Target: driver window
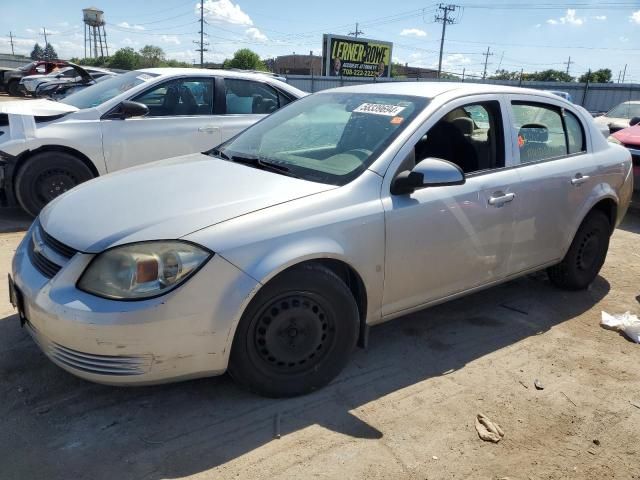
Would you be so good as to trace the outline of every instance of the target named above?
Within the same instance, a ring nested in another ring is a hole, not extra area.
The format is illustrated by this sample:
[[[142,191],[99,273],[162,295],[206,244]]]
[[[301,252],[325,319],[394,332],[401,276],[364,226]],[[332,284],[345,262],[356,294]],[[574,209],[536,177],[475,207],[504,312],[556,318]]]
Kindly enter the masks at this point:
[[[132,100],[145,104],[149,109],[149,117],[178,116],[211,115],[213,110],[214,87],[212,78],[199,78],[197,79],[175,80],[161,84],[137,96]]]
[[[449,161],[459,166],[465,174],[495,169],[504,167],[504,142],[500,106],[498,101],[490,101],[469,104],[453,109],[443,116],[416,144],[414,148],[415,159],[416,163],[431,157]]]

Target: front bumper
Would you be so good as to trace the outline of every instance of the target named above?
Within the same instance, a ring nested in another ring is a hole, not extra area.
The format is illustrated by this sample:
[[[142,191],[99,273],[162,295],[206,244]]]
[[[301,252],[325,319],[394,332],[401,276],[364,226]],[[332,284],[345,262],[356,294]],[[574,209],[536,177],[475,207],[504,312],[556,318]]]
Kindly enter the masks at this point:
[[[164,296],[144,301],[124,302],[104,299],[76,290],[75,283],[93,255],[77,253],[50,279],[34,266],[28,253],[30,243],[29,232],[15,253],[12,268],[13,279],[22,295],[27,329],[44,353],[58,366],[79,377],[99,383],[118,385],[136,385],[160,383],[219,374],[225,372],[228,362],[230,340],[246,303],[257,286],[257,282],[216,254],[199,272],[178,288]]]

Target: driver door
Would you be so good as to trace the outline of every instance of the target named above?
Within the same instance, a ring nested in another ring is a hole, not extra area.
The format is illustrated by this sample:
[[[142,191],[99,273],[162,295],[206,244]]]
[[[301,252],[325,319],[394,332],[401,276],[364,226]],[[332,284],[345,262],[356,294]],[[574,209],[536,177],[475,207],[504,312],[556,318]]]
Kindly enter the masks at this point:
[[[403,163],[386,174],[394,176],[401,171],[412,169],[417,162],[429,157],[442,158],[460,166],[465,174],[465,184],[422,188],[408,195],[390,195],[391,178],[385,178],[383,201],[386,233],[385,282],[383,301],[383,316],[396,316],[407,311],[477,287],[501,280],[507,275],[513,240],[518,176],[514,169],[503,168],[511,150],[505,148],[504,128],[509,126],[500,103],[494,96],[482,96],[472,101],[468,98],[446,106],[447,113],[430,119],[427,123],[400,152]]]
[[[149,114],[143,117],[120,119],[101,119],[101,125],[105,163],[109,172],[157,160],[209,150],[221,142],[221,133],[220,116],[215,115],[214,94],[214,77],[197,77],[195,78],[175,79],[154,86],[130,100],[145,104],[149,109]]]

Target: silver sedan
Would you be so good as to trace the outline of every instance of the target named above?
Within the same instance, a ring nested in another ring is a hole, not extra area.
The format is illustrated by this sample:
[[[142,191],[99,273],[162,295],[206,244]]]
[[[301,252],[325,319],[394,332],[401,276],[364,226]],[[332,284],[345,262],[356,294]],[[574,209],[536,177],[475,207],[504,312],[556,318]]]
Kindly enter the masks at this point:
[[[59,197],[43,210],[14,255],[10,292],[22,322],[53,362],[79,377],[107,384],[146,384],[215,375],[228,371],[239,384],[266,396],[288,396],[308,393],[330,382],[343,369],[354,346],[366,344],[369,326],[545,268],[553,284],[571,290],[586,288],[598,274],[607,253],[609,237],[626,212],[633,189],[631,156],[626,149],[606,142],[586,110],[544,92],[498,86],[437,83],[396,83],[367,85],[324,91],[296,101],[211,151],[157,162],[92,180]]]

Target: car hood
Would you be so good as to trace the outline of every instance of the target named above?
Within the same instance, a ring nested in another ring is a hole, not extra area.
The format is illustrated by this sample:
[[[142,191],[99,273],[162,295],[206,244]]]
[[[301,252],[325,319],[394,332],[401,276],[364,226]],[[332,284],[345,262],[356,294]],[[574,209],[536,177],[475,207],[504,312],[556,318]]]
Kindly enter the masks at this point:
[[[640,146],[640,125],[636,125],[619,131],[613,134],[616,139],[627,145]]]
[[[49,116],[78,111],[78,108],[73,106],[44,99],[40,99],[36,100],[15,101],[1,102],[0,105],[0,113],[18,115],[45,116]]]
[[[214,158],[201,154],[193,154],[152,163],[104,176],[80,185],[51,202],[40,214],[40,222],[44,230],[57,240],[77,250],[89,253],[98,253],[112,246],[140,241],[180,238],[199,229],[265,208],[338,187],[293,178]]]
[[[613,126],[619,128],[624,128],[629,126],[629,119],[622,118],[608,117],[603,115],[595,118],[594,117],[594,121],[599,125]]]

